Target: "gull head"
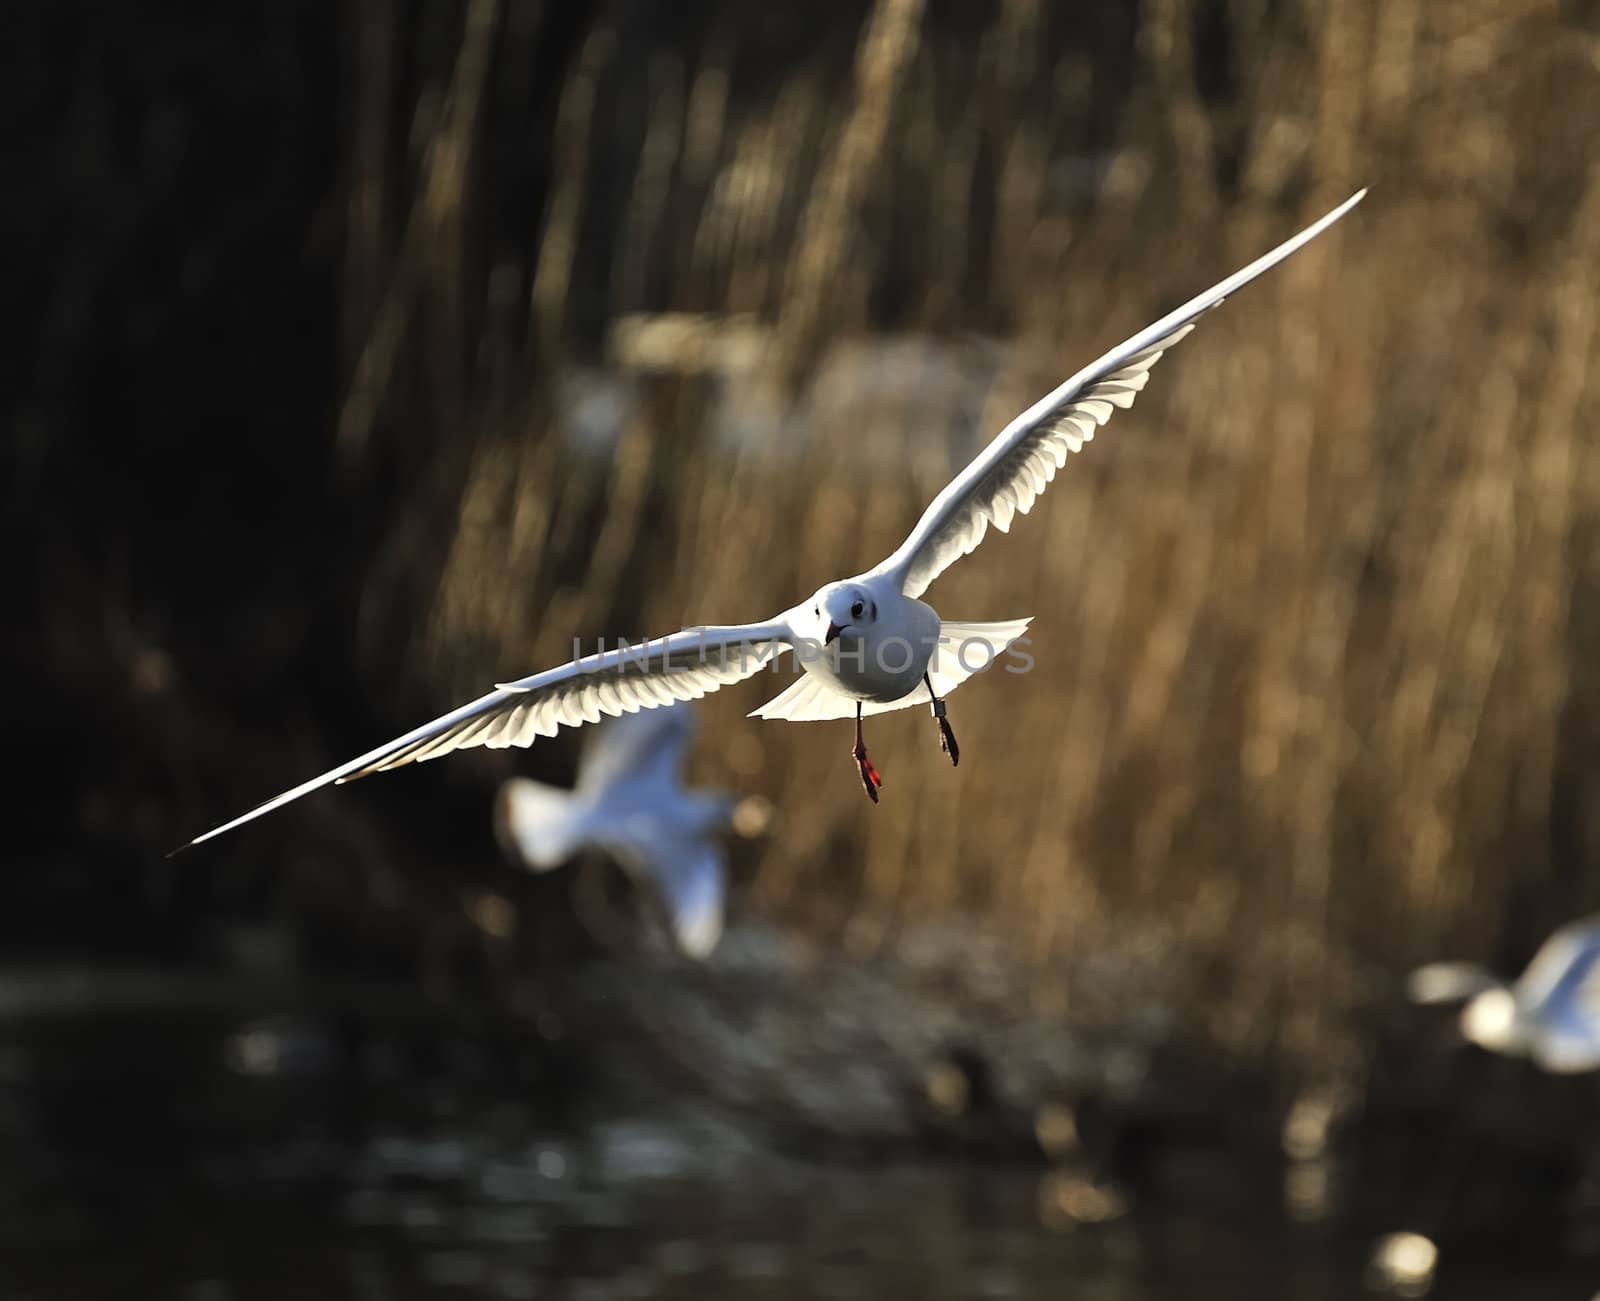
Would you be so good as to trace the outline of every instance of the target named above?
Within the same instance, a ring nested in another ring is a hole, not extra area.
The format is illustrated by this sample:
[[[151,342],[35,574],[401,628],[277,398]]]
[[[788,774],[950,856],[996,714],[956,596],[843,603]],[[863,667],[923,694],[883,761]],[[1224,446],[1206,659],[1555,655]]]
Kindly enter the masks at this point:
[[[1489,989],[1477,994],[1468,1001],[1461,1014],[1461,1031],[1468,1040],[1492,1051],[1515,1052],[1521,1048],[1522,1029],[1515,998],[1511,990],[1502,987]]]
[[[830,584],[818,590],[813,599],[810,612],[817,625],[819,638],[823,645],[830,645],[844,633],[848,632],[859,638],[876,623],[878,616],[877,601],[859,584],[847,581]]]

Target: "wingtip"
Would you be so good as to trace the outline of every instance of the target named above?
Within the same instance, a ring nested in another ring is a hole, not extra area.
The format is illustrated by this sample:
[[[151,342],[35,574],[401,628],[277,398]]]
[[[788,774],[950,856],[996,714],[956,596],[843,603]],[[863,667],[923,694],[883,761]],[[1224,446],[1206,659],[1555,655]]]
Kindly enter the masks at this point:
[[[1368,187],[1363,186],[1334,208],[1329,215],[1335,218],[1343,216],[1364,200],[1368,193]]]
[[[1362,187],[1329,210],[1315,225],[1320,228],[1324,228],[1346,215],[1365,198],[1368,192],[1368,187]]]
[[[221,830],[208,832],[193,838],[170,851],[164,856],[167,862],[189,852],[218,834]]]

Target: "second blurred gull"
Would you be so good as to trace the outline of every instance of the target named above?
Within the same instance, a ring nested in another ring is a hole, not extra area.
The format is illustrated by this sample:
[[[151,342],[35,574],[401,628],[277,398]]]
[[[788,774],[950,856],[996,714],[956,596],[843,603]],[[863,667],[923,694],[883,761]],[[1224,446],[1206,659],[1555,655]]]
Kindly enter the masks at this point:
[[[1530,1056],[1542,1069],[1555,1073],[1580,1073],[1600,1067],[1600,919],[1595,916],[1560,928],[1545,942],[1521,977],[1510,986],[1479,965],[1464,963],[1432,963],[1417,969],[1410,977],[1407,989],[1413,1001],[1426,1004],[1466,999],[1461,1015],[1461,1032],[1469,1040],[1489,1050],[1512,1056]]]
[[[496,829],[508,850],[535,872],[557,868],[586,849],[598,849],[616,860],[634,883],[662,905],[677,945],[690,957],[706,957],[720,938],[724,915],[725,867],[719,836],[733,826],[756,833],[767,817],[757,801],[740,802],[728,794],[689,790],[681,781],[681,764],[695,731],[691,706],[681,704],[627,715],[603,723],[582,752],[575,787],[569,791],[518,777],[501,785],[496,804]]]

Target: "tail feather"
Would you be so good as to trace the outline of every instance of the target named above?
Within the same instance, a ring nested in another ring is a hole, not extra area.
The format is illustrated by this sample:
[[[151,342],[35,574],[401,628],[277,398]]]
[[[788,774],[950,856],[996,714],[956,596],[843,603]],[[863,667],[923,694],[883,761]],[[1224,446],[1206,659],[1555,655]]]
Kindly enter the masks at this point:
[[[986,671],[1014,644],[1024,637],[1031,622],[1032,616],[1023,619],[980,623],[940,621],[940,642],[928,671],[936,693],[942,697],[973,675]]]

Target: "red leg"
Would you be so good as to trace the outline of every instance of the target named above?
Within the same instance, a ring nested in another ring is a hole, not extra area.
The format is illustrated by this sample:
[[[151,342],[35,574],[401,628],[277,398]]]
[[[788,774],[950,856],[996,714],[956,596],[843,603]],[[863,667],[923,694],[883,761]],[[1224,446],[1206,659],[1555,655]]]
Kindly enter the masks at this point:
[[[861,781],[866,794],[875,805],[879,800],[878,790],[883,784],[882,779],[868,757],[862,734],[862,719],[861,706],[858,701],[855,742],[851,754],[857,765]]]

